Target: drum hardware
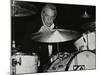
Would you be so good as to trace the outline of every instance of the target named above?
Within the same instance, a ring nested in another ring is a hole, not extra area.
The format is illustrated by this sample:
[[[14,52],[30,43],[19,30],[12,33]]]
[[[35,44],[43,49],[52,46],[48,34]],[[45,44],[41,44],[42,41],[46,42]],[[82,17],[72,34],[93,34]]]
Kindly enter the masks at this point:
[[[89,50],[88,43],[88,33],[87,36],[87,50]]]
[[[21,61],[22,63],[21,59],[20,57],[18,62],[16,59],[12,59],[12,66],[16,66],[18,63],[21,67]]]
[[[18,61],[16,58],[16,53],[18,52],[14,53],[13,57],[11,61],[12,61],[12,67],[11,65],[12,70],[11,73],[12,71],[11,75],[16,75],[16,67],[19,63],[19,66],[21,66],[21,62],[22,62],[20,57]]]
[[[59,43],[57,43],[57,47],[58,53],[58,57],[60,60],[59,49]]]
[[[13,64],[13,66],[11,66],[11,75],[16,75],[16,68]]]

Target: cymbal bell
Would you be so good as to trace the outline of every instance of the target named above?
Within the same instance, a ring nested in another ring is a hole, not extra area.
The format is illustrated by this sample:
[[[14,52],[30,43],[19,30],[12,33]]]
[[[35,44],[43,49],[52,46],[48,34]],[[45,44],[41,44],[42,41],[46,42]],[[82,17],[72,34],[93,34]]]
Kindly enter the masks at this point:
[[[33,34],[32,40],[39,41],[37,42],[51,43],[56,43],[68,41],[78,38],[80,35],[78,32],[70,30],[60,29],[54,29],[53,31],[47,32],[38,32]]]

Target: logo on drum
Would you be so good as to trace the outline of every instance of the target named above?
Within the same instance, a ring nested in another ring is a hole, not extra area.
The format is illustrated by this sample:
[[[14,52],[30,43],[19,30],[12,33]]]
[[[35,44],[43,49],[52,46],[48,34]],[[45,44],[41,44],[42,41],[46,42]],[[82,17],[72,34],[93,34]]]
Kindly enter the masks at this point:
[[[74,71],[79,70],[85,70],[85,65],[74,65],[73,68]]]

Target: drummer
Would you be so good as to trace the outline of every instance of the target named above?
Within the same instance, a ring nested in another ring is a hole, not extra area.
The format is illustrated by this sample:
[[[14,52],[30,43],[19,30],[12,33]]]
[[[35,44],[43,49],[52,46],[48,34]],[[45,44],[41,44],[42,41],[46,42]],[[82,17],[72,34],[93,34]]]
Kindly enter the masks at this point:
[[[56,17],[57,13],[56,8],[55,6],[51,4],[47,4],[47,6],[46,4],[42,10],[41,15],[42,22],[43,24],[40,29],[39,32],[45,32],[52,31],[53,30],[55,26],[53,22]],[[49,55],[50,57],[52,54],[52,48],[53,46],[52,45],[48,45]]]
[[[53,21],[55,20],[57,14],[56,7],[54,5],[51,4],[47,4],[43,8],[41,12],[41,20],[42,20],[42,23],[43,25],[40,28],[38,32],[49,32],[53,30],[55,28],[55,25]],[[48,51],[45,52],[43,52],[43,50],[42,50],[42,55],[45,56],[48,54],[49,58],[51,57],[52,54],[53,46],[50,44],[47,47],[48,47]],[[47,57],[44,58],[44,57],[42,58],[40,54],[41,61],[40,61],[40,66],[42,66],[40,68],[42,67],[43,70],[43,65],[45,65],[45,63],[49,61],[49,62],[51,62],[51,59],[49,59],[49,60],[47,59]],[[49,52],[45,55],[45,54],[43,54],[43,53]],[[42,59],[44,59],[42,60]],[[48,61],[47,61],[48,60]]]

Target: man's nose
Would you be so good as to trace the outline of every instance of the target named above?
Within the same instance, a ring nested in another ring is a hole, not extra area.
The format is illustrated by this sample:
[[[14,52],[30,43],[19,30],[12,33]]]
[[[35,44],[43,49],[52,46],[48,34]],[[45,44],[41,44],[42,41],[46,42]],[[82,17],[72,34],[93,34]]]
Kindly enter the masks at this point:
[[[52,18],[48,18],[49,21],[52,21]]]

